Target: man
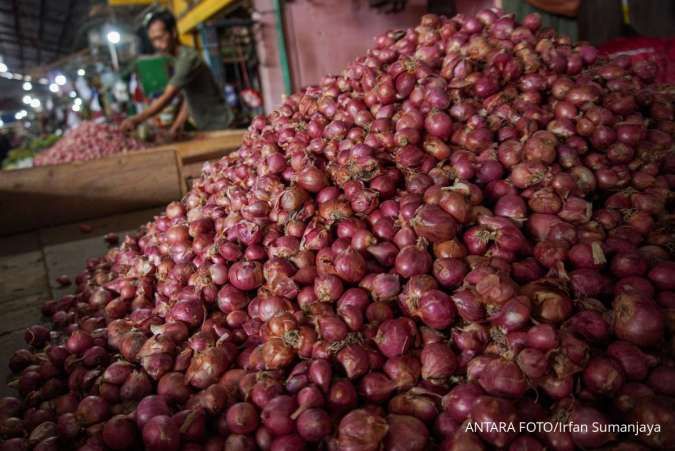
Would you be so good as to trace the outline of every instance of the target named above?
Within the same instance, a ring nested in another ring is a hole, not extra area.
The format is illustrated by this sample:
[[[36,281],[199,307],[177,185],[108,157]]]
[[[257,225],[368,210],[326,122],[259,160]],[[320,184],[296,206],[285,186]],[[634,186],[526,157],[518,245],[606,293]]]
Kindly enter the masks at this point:
[[[171,135],[175,136],[182,128],[189,114],[198,130],[215,130],[227,128],[227,115],[224,98],[209,69],[195,49],[180,45],[178,39],[175,19],[169,11],[161,10],[150,14],[145,24],[149,39],[156,51],[164,55],[169,56],[173,67],[173,73],[163,93],[144,111],[125,120],[121,126],[123,130],[128,131],[133,129],[141,123],[161,112],[179,92],[183,94],[184,100],[176,119],[170,130]]]

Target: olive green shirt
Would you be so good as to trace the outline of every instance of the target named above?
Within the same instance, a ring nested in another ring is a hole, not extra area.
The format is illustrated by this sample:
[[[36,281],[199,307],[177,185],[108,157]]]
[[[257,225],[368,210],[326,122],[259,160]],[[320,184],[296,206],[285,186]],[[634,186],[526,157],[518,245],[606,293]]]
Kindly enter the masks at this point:
[[[187,102],[189,114],[196,127],[200,130],[215,130],[228,128],[228,116],[223,95],[210,70],[194,48],[179,46],[175,57],[172,58],[173,74],[169,83],[182,91]]]

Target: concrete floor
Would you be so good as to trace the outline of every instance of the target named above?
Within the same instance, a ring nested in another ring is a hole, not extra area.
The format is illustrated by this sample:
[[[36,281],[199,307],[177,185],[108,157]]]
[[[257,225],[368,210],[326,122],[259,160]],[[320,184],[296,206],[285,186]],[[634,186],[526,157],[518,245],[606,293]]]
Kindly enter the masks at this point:
[[[60,297],[73,291],[73,287],[60,288],[55,279],[65,273],[72,279],[84,268],[87,257],[103,255],[108,247],[103,239],[104,235],[111,232],[119,233],[121,240],[125,234],[133,231],[151,219],[158,213],[159,209],[151,209],[83,222],[92,227],[92,231],[85,234],[80,229],[80,223],[51,228],[10,236],[0,237],[0,396],[15,395],[14,391],[6,385],[12,377],[6,363],[17,348],[26,347],[23,338],[25,327],[46,321],[40,314],[40,307],[44,301]]]

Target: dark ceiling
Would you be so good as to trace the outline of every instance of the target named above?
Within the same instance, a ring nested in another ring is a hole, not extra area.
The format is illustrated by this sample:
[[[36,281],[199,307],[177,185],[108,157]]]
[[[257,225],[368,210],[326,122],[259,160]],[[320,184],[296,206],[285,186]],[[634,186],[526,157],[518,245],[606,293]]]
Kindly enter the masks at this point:
[[[35,82],[38,77],[43,77],[53,63],[58,61],[58,65],[62,65],[64,57],[88,46],[88,30],[96,29],[109,20],[125,23],[134,23],[134,19],[144,7],[134,6],[112,8],[108,6],[106,0],[0,0],[0,60],[7,66],[9,73],[16,73],[33,76],[34,89],[46,91],[46,86],[40,86]],[[0,112],[22,108],[21,97],[26,93],[21,90],[22,80],[0,77]]]
[[[86,40],[80,34],[80,25],[88,18],[91,6],[99,2],[95,0],[0,0],[0,54],[10,71],[29,72],[38,66],[52,62],[60,57],[73,51],[76,46],[86,45]]]

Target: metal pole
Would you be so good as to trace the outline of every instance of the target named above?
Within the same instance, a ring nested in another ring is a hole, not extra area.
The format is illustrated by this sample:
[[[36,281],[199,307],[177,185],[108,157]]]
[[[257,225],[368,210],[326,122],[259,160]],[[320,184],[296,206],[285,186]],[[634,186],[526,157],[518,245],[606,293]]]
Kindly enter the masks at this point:
[[[218,46],[218,41],[216,29],[213,27],[200,24],[197,28],[199,32],[204,57],[213,74],[214,78],[222,90],[224,83],[224,73],[222,57],[220,54]]]
[[[113,67],[117,72],[119,69],[119,65],[117,53],[116,48],[114,43],[108,42],[109,49],[111,56]]]
[[[282,0],[273,0],[275,15],[275,25],[277,34],[280,60],[280,64],[284,85],[285,94],[290,95],[292,90],[291,77],[288,61],[285,34],[283,24],[283,11]]]

